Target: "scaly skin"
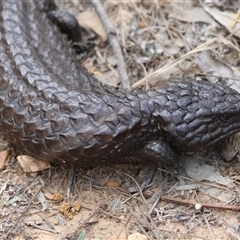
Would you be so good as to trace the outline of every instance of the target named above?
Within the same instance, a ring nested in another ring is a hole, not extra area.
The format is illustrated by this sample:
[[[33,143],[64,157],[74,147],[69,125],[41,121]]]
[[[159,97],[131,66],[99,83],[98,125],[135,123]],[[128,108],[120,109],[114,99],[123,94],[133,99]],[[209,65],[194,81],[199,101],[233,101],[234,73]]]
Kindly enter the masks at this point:
[[[215,144],[240,130],[240,96],[235,90],[217,85],[213,86],[207,83],[199,83],[194,81],[182,82],[171,81],[167,83],[162,83],[162,87],[153,89],[147,91],[127,92],[102,84],[90,75],[78,63],[74,54],[69,47],[67,42],[39,7],[39,1],[13,1],[1,0],[0,6],[0,132],[20,151],[52,163],[82,166],[91,166],[130,161],[135,158],[145,161],[172,163],[177,161],[177,151],[194,151]]]

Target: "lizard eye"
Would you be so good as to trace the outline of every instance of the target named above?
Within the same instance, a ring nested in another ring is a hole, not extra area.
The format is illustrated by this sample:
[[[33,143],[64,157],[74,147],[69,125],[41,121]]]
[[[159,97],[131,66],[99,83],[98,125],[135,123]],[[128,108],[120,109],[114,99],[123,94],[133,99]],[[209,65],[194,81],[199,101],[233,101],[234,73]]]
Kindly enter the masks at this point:
[[[225,122],[228,122],[232,120],[233,118],[233,116],[231,115],[223,115],[222,117],[221,115],[221,119]]]

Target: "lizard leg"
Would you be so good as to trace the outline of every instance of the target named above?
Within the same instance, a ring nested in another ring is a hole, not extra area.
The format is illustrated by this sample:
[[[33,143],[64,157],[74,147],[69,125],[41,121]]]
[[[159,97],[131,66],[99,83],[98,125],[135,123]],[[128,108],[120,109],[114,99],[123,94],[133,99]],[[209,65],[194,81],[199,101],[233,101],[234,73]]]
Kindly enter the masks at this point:
[[[168,144],[160,140],[154,140],[147,143],[147,144],[143,149],[142,156],[141,158],[145,160],[154,162],[159,165],[170,166],[178,163],[178,156],[171,148]]]
[[[151,141],[144,147],[141,158],[146,161],[150,161],[154,162],[150,168],[150,170],[146,176],[145,180],[144,181],[141,186],[141,189],[144,190],[147,188],[152,181],[157,169],[158,164],[159,165],[170,166],[174,165],[178,163],[178,155],[171,149],[169,145],[164,142],[160,140],[155,140]]]
[[[60,28],[60,30],[62,33],[67,35],[69,40],[71,40],[74,42],[81,42],[82,39],[81,34],[81,30],[79,25],[75,17],[72,15],[70,13],[58,10],[53,10],[48,12],[48,16],[51,21]]]

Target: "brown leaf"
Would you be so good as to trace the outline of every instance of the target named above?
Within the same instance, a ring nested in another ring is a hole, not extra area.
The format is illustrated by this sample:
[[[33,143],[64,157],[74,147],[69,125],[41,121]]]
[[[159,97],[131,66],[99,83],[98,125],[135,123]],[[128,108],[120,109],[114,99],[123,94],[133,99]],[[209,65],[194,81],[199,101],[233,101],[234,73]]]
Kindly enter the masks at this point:
[[[49,168],[52,166],[49,163],[45,162],[35,159],[34,158],[27,155],[19,155],[17,158],[18,161],[22,168],[24,172],[31,173],[32,173],[44,170]]]
[[[4,169],[10,158],[10,155],[9,150],[3,150],[5,151],[1,151],[0,154],[0,171]]]
[[[45,192],[44,195],[46,198],[46,199],[53,200],[54,195],[53,194],[49,192]]]
[[[79,212],[81,208],[81,204],[79,202],[75,202],[74,207],[74,209],[78,212]]]
[[[84,28],[90,29],[94,32],[100,37],[103,42],[107,41],[107,34],[103,26],[101,21],[98,16],[96,12],[90,11],[86,11],[81,13],[77,16],[78,24]]]

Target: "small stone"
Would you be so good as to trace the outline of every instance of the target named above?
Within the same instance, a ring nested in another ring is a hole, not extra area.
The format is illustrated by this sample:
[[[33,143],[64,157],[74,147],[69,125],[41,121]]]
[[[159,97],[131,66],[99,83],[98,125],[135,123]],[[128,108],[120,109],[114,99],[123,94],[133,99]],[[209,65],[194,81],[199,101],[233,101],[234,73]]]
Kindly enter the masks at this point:
[[[128,236],[128,240],[148,240],[148,238],[144,235],[138,232],[131,234]]]

